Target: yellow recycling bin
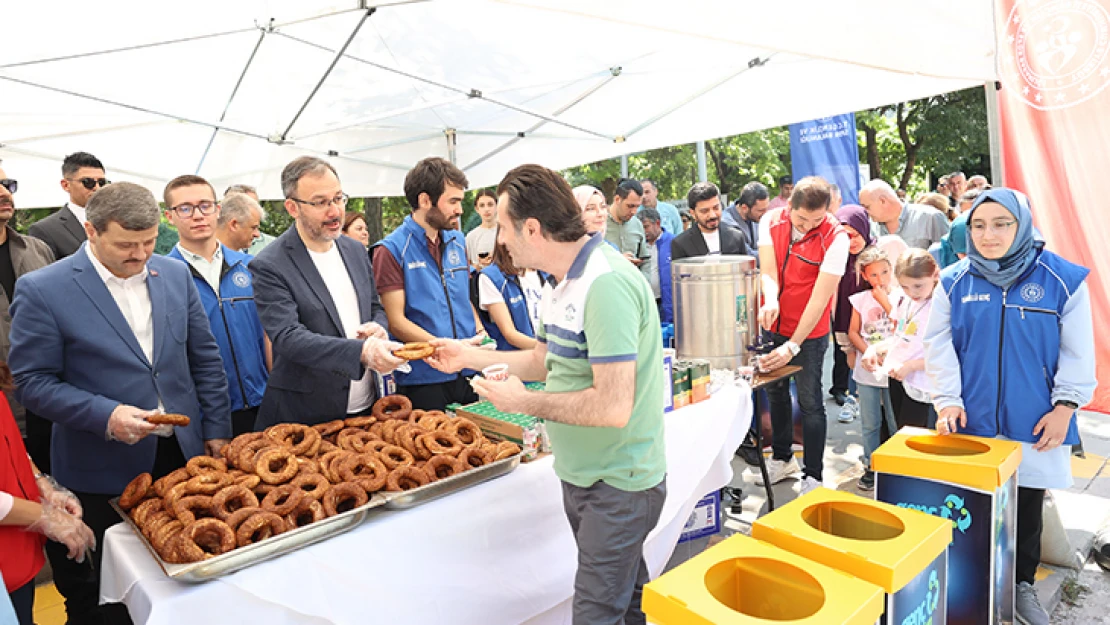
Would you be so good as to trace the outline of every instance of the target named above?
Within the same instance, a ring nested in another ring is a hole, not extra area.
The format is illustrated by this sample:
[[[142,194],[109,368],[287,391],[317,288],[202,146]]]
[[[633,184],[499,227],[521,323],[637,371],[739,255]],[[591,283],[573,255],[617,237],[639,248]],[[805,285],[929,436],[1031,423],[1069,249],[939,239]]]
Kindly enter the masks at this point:
[[[642,605],[649,622],[658,625],[747,625],[788,622],[794,625],[873,625],[883,612],[882,588],[771,545],[742,535],[734,535],[644,586]]]
[[[1016,473],[1021,460],[1021,444],[1007,440],[960,435],[939,436],[934,431],[904,427],[871,455],[872,468],[876,473],[876,499],[900,507],[922,511],[949,520],[952,526],[953,540],[949,549],[948,596],[948,622],[971,625],[1010,623],[1014,620],[1014,602],[1017,492]]]
[[[952,537],[951,524],[945,520],[831,489],[817,489],[754,521],[752,528],[753,537],[817,562],[843,571],[882,588],[886,594],[883,622],[889,625],[943,625],[946,621],[946,577],[948,565],[948,547]]]

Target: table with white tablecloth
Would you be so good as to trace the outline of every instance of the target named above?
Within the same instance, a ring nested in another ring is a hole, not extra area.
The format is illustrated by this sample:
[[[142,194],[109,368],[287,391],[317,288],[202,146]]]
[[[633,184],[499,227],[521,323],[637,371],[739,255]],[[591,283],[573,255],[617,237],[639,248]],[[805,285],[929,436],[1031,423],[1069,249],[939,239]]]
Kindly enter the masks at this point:
[[[520,466],[512,473],[409,510],[372,512],[368,520],[350,532],[206,583],[191,584],[168,579],[132,530],[121,523],[105,534],[101,592],[103,601],[123,601],[137,624],[167,625],[181,623],[350,624],[569,624],[577,550],[563,510],[561,487],[550,456]],[[726,385],[705,401],[666,414],[665,433],[668,469],[666,502],[659,523],[645,543],[645,555],[652,577],[661,574],[697,501],[732,480],[731,459],[749,427],[751,415],[750,393],[745,386]]]

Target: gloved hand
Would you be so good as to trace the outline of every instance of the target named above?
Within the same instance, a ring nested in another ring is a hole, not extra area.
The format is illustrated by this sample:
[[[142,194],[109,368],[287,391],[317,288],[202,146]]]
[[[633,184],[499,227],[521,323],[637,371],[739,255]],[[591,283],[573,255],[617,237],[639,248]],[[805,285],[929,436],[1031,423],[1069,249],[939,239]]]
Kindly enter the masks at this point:
[[[78,562],[83,562],[88,551],[96,548],[96,540],[91,528],[80,519],[66,511],[64,508],[55,505],[44,498],[41,503],[42,509],[42,516],[25,529],[40,533],[52,540],[65,545],[68,549],[67,557]]]
[[[138,442],[155,431],[159,426],[147,422],[144,418],[150,412],[131,406],[120,404],[113,411],[108,422],[108,440],[114,440],[132,445]]]
[[[61,485],[49,475],[44,475],[36,479],[36,483],[39,489],[42,499],[50,502],[52,505],[62,509],[79,519],[83,517],[83,509],[77,497],[70,491]]]

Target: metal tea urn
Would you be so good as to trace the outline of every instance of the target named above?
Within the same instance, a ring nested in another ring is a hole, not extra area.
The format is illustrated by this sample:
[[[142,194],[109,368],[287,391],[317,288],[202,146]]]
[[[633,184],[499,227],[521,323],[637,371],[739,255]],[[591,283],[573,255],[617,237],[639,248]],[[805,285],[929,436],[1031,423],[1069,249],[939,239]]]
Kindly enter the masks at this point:
[[[672,276],[676,347],[678,358],[683,360],[706,359],[714,369],[732,369],[749,364],[751,354],[748,347],[757,343],[759,338],[758,315],[760,274],[754,257],[738,255],[712,255],[680,259],[672,261]]]

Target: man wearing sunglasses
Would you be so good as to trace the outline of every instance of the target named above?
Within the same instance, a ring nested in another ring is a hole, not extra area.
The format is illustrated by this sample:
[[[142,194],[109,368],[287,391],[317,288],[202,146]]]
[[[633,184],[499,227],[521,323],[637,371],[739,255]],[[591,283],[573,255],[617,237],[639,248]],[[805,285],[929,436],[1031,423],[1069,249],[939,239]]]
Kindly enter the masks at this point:
[[[217,202],[214,189],[206,179],[193,175],[182,175],[169,182],[164,191],[165,215],[178,231],[180,241],[165,255],[186,263],[189,267],[212,332],[219,347],[228,384],[233,436],[252,431],[267,383],[269,344],[262,327],[254,300],[252,279],[248,264],[253,257],[221,244],[217,227],[222,208]]]
[[[14,194],[18,187],[17,181],[9,177],[0,166],[0,309],[4,314],[0,314],[0,361],[7,362],[8,358],[11,317],[8,313],[15,283],[22,275],[46,266],[54,261],[54,257],[47,245],[38,239],[21,235],[8,224],[15,214]],[[28,453],[40,470],[49,473],[51,422],[25,410],[14,398],[11,392],[5,392],[12,412],[25,437]]]
[[[91,154],[84,152],[77,152],[67,156],[63,161],[61,187],[69,196],[69,201],[57,212],[31,226],[27,233],[47,243],[56,259],[61,259],[74,253],[86,239],[84,224],[86,220],[86,206],[88,201],[95,192],[109,183],[105,176],[105,171],[101,161]]]

